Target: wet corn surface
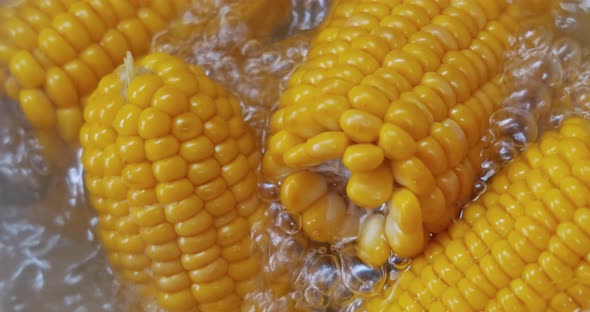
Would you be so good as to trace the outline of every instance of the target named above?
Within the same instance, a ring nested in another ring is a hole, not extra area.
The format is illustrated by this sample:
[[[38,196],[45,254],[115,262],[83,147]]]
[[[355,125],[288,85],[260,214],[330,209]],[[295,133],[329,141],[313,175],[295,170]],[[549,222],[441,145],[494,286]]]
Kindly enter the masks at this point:
[[[6,98],[0,102],[0,278],[0,311],[237,311],[240,304],[256,311],[382,311],[461,310],[572,311],[590,307],[588,281],[587,188],[588,122],[581,119],[590,111],[590,66],[583,29],[590,19],[585,1],[511,1],[536,12],[535,18],[526,19],[503,1],[357,1],[261,0],[169,1],[46,1],[8,2],[1,12],[3,32],[0,41],[0,78]],[[178,56],[178,60],[156,55],[141,59],[149,49]],[[123,64],[125,51],[131,50],[136,58]],[[321,94],[312,108],[310,94]],[[460,220],[458,214],[473,199]],[[427,240],[428,232],[443,232]]]

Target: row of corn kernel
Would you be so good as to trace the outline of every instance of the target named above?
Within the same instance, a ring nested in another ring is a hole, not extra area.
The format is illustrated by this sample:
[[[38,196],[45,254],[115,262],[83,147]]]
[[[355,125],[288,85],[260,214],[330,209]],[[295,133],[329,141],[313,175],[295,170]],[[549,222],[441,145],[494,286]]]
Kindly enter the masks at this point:
[[[51,24],[40,28],[38,36],[28,32],[26,38],[36,47],[28,46],[20,49],[12,55],[10,62],[10,74],[7,83],[13,86],[8,89],[10,95],[19,99],[23,111],[35,128],[54,130],[66,141],[75,143],[82,120],[82,106],[85,98],[96,86],[100,78],[122,62],[126,52],[130,51],[136,54],[146,53],[150,46],[152,36],[166,26],[167,21],[186,9],[187,0],[171,1],[158,0],[150,1],[93,0],[69,2],[67,10],[55,15],[51,20]]]
[[[300,171],[288,176],[282,183],[280,191],[281,202],[286,211],[294,215],[301,215],[301,225],[304,232],[313,240],[319,242],[335,242],[337,238],[350,237],[354,237],[358,229],[358,216],[349,213],[345,199],[335,191],[330,189],[330,183],[325,176],[317,172],[305,171]]]
[[[407,233],[396,231],[399,215],[390,214],[386,226],[384,218],[379,228],[366,229],[376,226],[376,221],[367,222],[362,226],[358,247],[361,258],[367,263],[381,266],[387,259],[390,248],[377,248],[378,252],[374,251],[375,244],[381,244],[379,237],[389,237],[391,248],[401,255],[412,255],[419,251],[424,244],[425,232],[441,232],[456,216],[458,207],[471,197],[474,181],[479,176],[481,165],[481,145],[477,141],[457,140],[444,148],[434,139],[428,137],[420,146],[417,158],[412,158],[401,166],[394,165],[396,169],[393,176],[389,168],[380,167],[373,171],[365,172],[353,172],[348,185],[348,194],[353,201],[359,199],[377,204],[391,196],[393,179],[416,194],[411,196],[418,205],[412,208],[420,211],[411,211],[407,213],[421,213],[421,217],[414,222],[420,225],[409,229]],[[287,211],[294,214],[301,214],[303,230],[312,239],[323,242],[333,241],[335,237],[346,237],[341,233],[354,231],[353,221],[348,219],[355,217],[346,213],[346,204],[339,194],[327,190],[328,181],[318,173],[303,171],[289,175],[283,182],[281,188],[281,201]],[[496,81],[493,81],[477,92],[468,102],[468,106],[461,104],[455,108],[472,107],[480,115],[487,116],[491,114],[501,95]],[[343,158],[344,165],[360,166],[374,158],[364,153],[354,153],[350,147]],[[451,167],[447,165],[447,153],[454,153],[460,149],[465,150],[465,159]],[[476,131],[482,134],[487,127],[488,120],[484,118],[480,121],[476,120],[476,128],[458,129],[459,135],[466,136],[466,131]],[[375,149],[377,154],[381,150],[369,144],[360,144],[350,146],[360,150]],[[416,189],[425,185],[432,186],[426,191],[417,194]],[[417,170],[415,164],[421,164],[426,170]],[[384,228],[390,229],[385,236]]]
[[[289,167],[310,166],[324,161],[342,156],[349,139],[357,143],[370,143],[375,141],[380,137],[381,121],[379,116],[389,123],[395,123],[397,115],[395,111],[404,109],[398,107],[399,102],[394,102],[387,111],[388,99],[376,89],[361,82],[360,86],[353,87],[350,91],[343,89],[349,96],[348,100],[340,95],[331,96],[318,102],[314,101],[314,87],[306,85],[288,90],[283,98],[284,102],[293,102],[289,99],[297,99],[293,105],[302,106],[291,109],[279,110],[275,115],[275,120],[280,119],[280,124],[274,124],[272,131],[284,127],[286,132],[282,132],[275,141],[287,140],[296,145],[283,153],[282,161]],[[464,102],[470,94],[466,86],[473,76],[463,79],[463,72],[475,73],[474,69],[469,71],[470,62],[463,57],[463,66],[458,66],[461,73],[448,64],[441,66],[439,75],[429,73],[428,77],[424,77],[424,84],[440,93],[448,106],[452,107],[457,99]],[[314,116],[305,112],[314,108],[333,110],[331,111],[318,111],[315,118],[318,127],[301,127],[300,125],[313,123]],[[494,62],[490,67],[497,65],[496,58],[502,59],[501,47],[493,58]],[[482,32],[482,36],[489,38],[493,45],[495,39],[486,32]],[[281,151],[269,149],[269,153],[279,156]],[[396,158],[398,150],[388,154],[388,158]],[[455,57],[451,57],[449,63],[462,63]],[[357,109],[349,109],[348,101],[352,102]],[[405,93],[405,99],[410,101],[412,94]],[[421,138],[419,129],[411,132]],[[433,116],[437,116],[437,108],[431,109]],[[302,145],[306,136],[314,136]],[[334,66],[336,62],[330,61],[326,66]],[[409,62],[399,60],[396,64],[401,63],[405,65]],[[392,84],[387,90],[391,91],[396,90]],[[428,132],[428,123],[425,122],[419,126],[425,126]],[[341,107],[340,113],[332,109]],[[424,111],[429,104],[421,105]],[[394,54],[399,51],[394,50],[387,55]],[[406,80],[406,84],[409,88],[412,84]],[[350,86],[354,85],[358,81],[351,81]],[[330,132],[344,130],[344,135],[340,132]],[[304,118],[311,123],[302,122]],[[414,111],[421,115],[418,110],[414,108]],[[305,72],[304,68],[297,73]],[[446,109],[442,109],[443,117]],[[313,135],[320,131],[321,135]],[[321,125],[329,124],[327,128]],[[430,115],[427,111],[422,113]]]
[[[590,157],[590,121],[578,118],[570,118],[564,124],[560,131],[547,133],[538,145],[533,146],[492,180],[489,191],[465,210],[462,220],[452,225],[447,233],[441,233],[435,238],[422,257],[416,259],[411,270],[403,274],[394,289],[390,290],[386,298],[379,298],[369,304],[369,311],[425,310],[486,310],[545,311],[548,307],[557,311],[570,311],[590,307],[589,266],[587,261],[590,254],[590,211],[586,208],[590,201],[588,194],[590,179],[586,174]]]
[[[28,0],[23,2],[11,1],[0,6],[0,15],[1,19],[0,26],[0,89],[16,99],[18,96],[18,86],[14,78],[10,78],[9,67],[11,57],[20,49],[28,49],[40,56],[40,52],[36,49],[36,39],[40,31],[51,24],[51,20],[57,15],[67,10],[74,1],[67,0],[58,0],[36,1]]]
[[[487,123],[477,123],[477,116],[467,104],[481,112],[482,108],[477,109],[477,100],[487,93],[492,100],[483,99],[498,105],[502,97],[495,78],[488,84],[481,86],[485,79],[489,79],[500,71],[504,50],[508,48],[510,34],[516,31],[515,18],[519,16],[519,10],[512,6],[498,18],[499,9],[490,17],[499,19],[486,24],[485,18],[480,21],[474,19],[475,27],[471,34],[476,40],[462,44],[459,31],[440,21],[442,29],[446,29],[446,40],[439,40],[448,51],[443,58],[443,63],[419,64],[419,60],[440,58],[428,46],[421,46],[421,50],[433,52],[433,58],[413,56],[416,66],[424,70],[414,82],[409,75],[416,72],[413,68],[406,73],[395,64],[407,64],[411,54],[403,50],[394,50],[388,53],[385,58],[398,54],[400,61],[391,62],[391,72],[402,72],[396,78],[403,81],[401,91],[391,95],[389,99],[377,89],[371,89],[377,97],[360,92],[356,106],[360,109],[347,109],[353,90],[368,86],[362,85],[347,89],[349,100],[338,94],[328,101],[315,102],[314,87],[301,85],[309,91],[302,93],[295,87],[292,95],[288,90],[284,97],[285,101],[296,103],[293,112],[289,111],[290,105],[276,113],[270,131],[279,130],[270,139],[265,164],[267,173],[274,171],[281,175],[287,175],[289,170],[281,170],[280,166],[294,167],[313,166],[327,160],[341,157],[352,173],[347,189],[347,195],[357,205],[369,208],[378,207],[391,196],[394,181],[420,195],[431,194],[436,184],[434,176],[458,165],[480,138],[476,133],[483,134]],[[287,127],[298,111],[297,101],[306,106],[328,107],[338,105],[342,106],[341,114],[317,114],[316,122],[329,120],[328,115],[335,115],[334,128],[311,127],[312,136],[306,143],[304,139],[306,129],[296,122]],[[448,164],[443,164],[438,172],[430,172],[422,160],[414,156],[418,151],[417,141],[429,135],[420,151],[431,152],[430,148],[437,147],[451,156],[436,160],[448,160]],[[412,256],[419,251],[421,244],[414,244],[414,251],[409,253],[403,252],[401,256]],[[376,110],[370,108],[377,102],[387,109]],[[453,5],[445,11],[455,17]],[[438,220],[437,229],[441,230],[446,225]],[[391,83],[386,90],[396,90],[395,84]],[[486,91],[473,96],[480,87]],[[448,201],[448,206],[456,207],[456,202]],[[462,25],[465,34],[469,33],[467,26]],[[385,125],[379,118],[383,113],[385,120]],[[358,144],[348,146],[349,139]],[[404,46],[418,47],[417,43]],[[391,164],[382,162],[386,159],[391,160]],[[316,131],[327,131],[319,134],[312,133]],[[438,72],[428,72],[438,67]],[[419,83],[411,92],[410,87]],[[393,100],[392,104],[387,108],[389,100]],[[327,63],[328,68],[336,63]],[[422,236],[420,231],[413,236]],[[466,50],[455,51],[458,47]]]
[[[171,310],[196,308],[200,311],[236,311],[245,295],[254,289],[260,266],[260,255],[254,248],[250,235],[251,226],[262,220],[265,208],[257,196],[257,176],[255,171],[260,160],[255,137],[243,120],[239,102],[219,85],[206,77],[201,70],[176,58],[162,54],[150,54],[139,62],[137,68],[129,64],[104,78],[95,93],[90,96],[85,111],[86,124],[82,127],[80,139],[84,149],[83,158],[88,189],[100,217],[99,231],[112,263],[127,281],[148,285],[146,292],[154,291],[160,305]],[[127,76],[130,83],[121,83]]]
[[[358,143],[370,143],[378,139],[381,122],[374,114],[380,115],[376,111],[369,108],[378,104],[384,102],[383,107],[388,107],[387,98],[378,90],[369,86],[362,85],[361,79],[364,74],[369,74],[349,65],[340,64],[345,73],[356,73],[356,79],[340,85],[341,79],[331,79],[331,74],[320,75],[318,81],[327,81],[326,88],[320,88],[322,93],[328,93],[328,97],[316,98],[316,91],[315,87],[304,85],[287,90],[282,100],[283,106],[288,105],[287,109],[281,109],[275,113],[271,122],[271,132],[276,132],[284,127],[287,132],[280,133],[280,137],[275,139],[286,151],[272,149],[274,143],[271,142],[266,162],[268,166],[274,168],[286,165],[292,166],[313,165],[332,158],[337,158],[343,154],[342,149],[348,145],[347,137]],[[405,88],[400,91],[408,91],[411,85],[404,76],[397,75],[389,78],[404,81]],[[307,110],[316,108],[320,110],[311,115],[317,115],[315,120],[307,118]],[[322,131],[336,131],[344,128],[345,137],[341,132],[329,132],[322,135],[313,136]],[[332,88],[340,89],[344,94],[329,95]],[[297,80],[298,73],[305,73],[305,64],[302,69],[295,73],[291,81]],[[358,106],[360,110],[350,110],[349,100],[354,103],[354,107]],[[395,90],[396,83],[392,83],[388,87],[381,89]],[[306,137],[311,137],[308,141],[308,149],[302,143]],[[336,62],[329,62],[324,65],[330,67],[336,66]],[[430,82],[445,82],[444,77],[438,79]],[[457,85],[461,82],[450,80],[450,85]],[[291,111],[287,111],[292,101],[295,107]],[[305,125],[310,122],[321,123],[315,126]],[[447,37],[454,40],[450,32],[446,31]],[[383,71],[388,73],[397,71],[392,69]],[[346,53],[341,50],[337,50],[341,56]],[[352,87],[360,81],[362,86]],[[436,85],[434,90],[439,91],[441,87]],[[306,64],[314,64],[313,58]],[[345,99],[346,92],[351,99]],[[368,94],[363,91],[376,91]],[[395,49],[389,55],[396,53]],[[454,75],[460,78],[462,74]],[[429,89],[430,94],[435,92]],[[269,175],[273,175],[270,169]]]

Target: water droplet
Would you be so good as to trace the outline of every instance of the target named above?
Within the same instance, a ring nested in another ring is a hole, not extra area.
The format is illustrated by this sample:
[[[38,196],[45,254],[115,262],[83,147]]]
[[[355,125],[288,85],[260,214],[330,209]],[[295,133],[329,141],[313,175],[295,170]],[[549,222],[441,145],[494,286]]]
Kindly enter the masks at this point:
[[[328,298],[323,295],[319,290],[313,287],[307,287],[305,291],[304,292],[304,296],[306,303],[313,307],[318,308],[325,308],[328,304]]]
[[[474,185],[473,200],[477,200],[480,196],[486,192],[487,188],[487,183],[486,183],[483,181],[479,180],[474,183]]]
[[[307,248],[307,242],[305,239],[298,237],[288,237],[283,240],[279,245],[275,254],[276,254],[278,260],[285,263],[296,263],[303,259]]]
[[[512,93],[508,96],[504,102],[504,106],[518,108],[531,113],[536,116],[540,116],[548,112],[551,107],[551,103],[552,96],[549,88],[542,83],[537,81],[525,81],[523,82],[517,82]]]
[[[310,285],[314,287],[323,294],[327,295],[331,295],[336,286],[341,282],[339,261],[336,256],[328,254],[322,254],[312,257],[305,267],[306,277]]]
[[[286,211],[282,211],[278,213],[276,218],[275,223],[278,228],[286,233],[291,235],[295,234],[300,231],[301,227],[301,215],[295,215],[291,214]]]
[[[498,162],[503,165],[507,164],[519,154],[519,150],[517,149],[514,141],[510,138],[503,138],[496,141],[493,146]]]
[[[490,119],[490,126],[496,138],[509,138],[519,147],[523,147],[537,139],[538,133],[538,128],[536,120],[532,115],[523,109],[512,107],[506,107],[499,110],[492,115]]]
[[[552,45],[552,54],[560,61],[564,71],[565,77],[571,80],[574,79],[576,74],[579,70],[580,66],[582,62],[582,48],[579,43],[572,39],[567,37],[563,37],[554,41]]]
[[[384,266],[374,268],[364,263],[351,251],[341,253],[340,257],[342,265],[342,279],[345,285],[352,291],[359,294],[374,294],[381,291],[386,281],[387,275]]]
[[[389,262],[393,269],[397,271],[405,271],[411,264],[411,259],[405,258],[400,257],[396,255],[394,255],[394,256],[390,258]]]
[[[519,51],[523,52],[538,51],[540,52],[547,51],[549,48],[553,39],[553,33],[552,26],[547,24],[543,22],[527,22],[523,27],[521,31],[520,35],[517,40]]]

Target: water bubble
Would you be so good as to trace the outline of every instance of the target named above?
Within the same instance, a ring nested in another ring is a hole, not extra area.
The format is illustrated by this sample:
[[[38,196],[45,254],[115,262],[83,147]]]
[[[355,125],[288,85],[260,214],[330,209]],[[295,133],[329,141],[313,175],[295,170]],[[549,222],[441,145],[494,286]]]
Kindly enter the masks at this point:
[[[563,83],[565,76],[563,66],[559,60],[551,57],[546,57],[543,61],[541,69],[542,71],[541,80],[549,86],[554,87],[558,87]]]
[[[331,296],[331,306],[332,308],[339,309],[349,305],[348,302],[354,295],[352,291],[343,283],[339,283],[335,289],[334,290]]]
[[[349,304],[347,306],[344,310],[341,310],[341,312],[355,312],[364,311],[362,308],[364,304],[364,300],[362,298],[358,298]]]
[[[305,254],[307,247],[307,241],[300,237],[288,237],[283,240],[279,245],[275,254],[276,254],[278,260],[285,263],[294,263],[298,262],[302,260]]]
[[[590,112],[590,87],[584,87],[580,86],[582,87],[577,87],[573,92],[572,99],[573,97],[573,103],[576,108],[584,112]]]
[[[334,255],[328,254],[322,254],[312,257],[305,267],[306,277],[310,285],[314,287],[323,294],[327,295],[331,295],[333,291],[341,281],[340,272],[340,266],[338,258]]]
[[[286,233],[291,235],[295,234],[301,230],[301,215],[295,215],[291,214],[286,211],[282,211],[278,213],[276,218],[275,223],[278,228]]]
[[[551,44],[553,37],[553,31],[551,26],[546,23],[540,22],[528,22],[525,26],[524,24],[520,35],[517,40],[518,48],[519,52],[525,52],[536,51],[543,52],[548,50]]]
[[[393,269],[400,272],[407,270],[408,268],[411,264],[411,259],[405,258],[400,257],[396,255],[395,255],[389,259],[389,262]]]
[[[342,266],[342,279],[344,283],[349,289],[355,293],[368,295],[380,292],[385,284],[387,277],[386,269],[383,266],[375,268],[364,263],[350,251],[348,252],[342,252],[340,255]]]
[[[522,109],[514,107],[506,107],[499,110],[492,115],[490,119],[490,126],[495,138],[508,138],[512,140],[514,144],[520,147],[526,146],[527,144],[536,140],[538,135],[538,126],[535,118],[528,112]]]
[[[573,114],[573,112],[569,109],[561,107],[556,107],[551,109],[551,110],[547,115],[542,121],[542,126],[547,129],[554,129],[558,128],[567,117]]]
[[[582,48],[578,42],[570,38],[563,37],[554,41],[551,48],[552,52],[556,59],[560,61],[564,71],[566,78],[573,80],[582,62]]]
[[[475,181],[473,194],[473,200],[477,200],[480,196],[486,192],[487,188],[487,183],[481,180]]]
[[[328,298],[320,292],[317,288],[313,287],[310,286],[305,289],[304,294],[305,302],[312,307],[317,308],[326,308],[329,303],[329,298]]]
[[[516,107],[539,116],[548,112],[551,107],[551,102],[552,96],[549,88],[540,82],[534,81],[527,81],[525,82],[518,82],[516,86],[514,86],[514,91],[508,96],[504,102],[504,106]]]
[[[500,164],[505,165],[507,164],[519,154],[519,150],[516,146],[515,141],[510,138],[501,138],[494,143],[492,147],[495,153],[497,158],[496,160],[500,162]]]

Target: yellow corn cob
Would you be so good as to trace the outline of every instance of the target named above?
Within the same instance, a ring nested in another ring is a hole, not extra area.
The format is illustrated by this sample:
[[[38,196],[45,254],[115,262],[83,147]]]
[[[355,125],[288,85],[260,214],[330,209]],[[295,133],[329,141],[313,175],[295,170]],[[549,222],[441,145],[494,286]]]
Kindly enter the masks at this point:
[[[82,161],[86,172],[86,184],[93,204],[100,218],[98,230],[111,262],[124,279],[144,286],[148,294],[152,288],[161,306],[171,310],[196,308],[200,311],[236,311],[246,293],[253,289],[259,269],[260,254],[254,250],[250,235],[251,226],[262,220],[266,208],[257,196],[257,168],[261,159],[255,135],[244,122],[239,101],[211,80],[196,66],[187,64],[178,58],[155,52],[145,57],[134,67],[130,62],[102,79],[97,89],[89,98],[84,117],[86,122],[81,129],[80,140],[83,147]]]
[[[314,40],[307,60],[293,75],[270,124],[271,135],[263,162],[264,176],[275,183],[295,172],[339,158],[351,173],[346,190],[347,197],[355,204],[365,208],[377,208],[390,199],[395,189],[411,191],[399,204],[405,208],[391,206],[387,221],[387,241],[394,252],[403,257],[411,257],[421,253],[427,233],[442,231],[457,213],[457,207],[469,197],[480,166],[480,139],[486,130],[489,117],[503,99],[503,89],[496,76],[502,72],[503,57],[523,15],[521,8],[501,0],[456,0],[353,1],[343,0],[336,4],[328,20]],[[281,201],[288,211],[299,213],[313,209],[332,210],[316,200],[321,197],[301,178],[286,179],[282,187],[290,186],[298,192],[282,191]],[[315,223],[333,227],[337,224],[324,216]],[[378,260],[363,259],[372,263],[382,263],[383,257]]]
[[[493,178],[486,193],[465,209],[462,219],[451,225],[448,231],[437,235],[425,250],[424,255],[415,259],[409,271],[404,272],[394,287],[390,288],[385,296],[374,299],[368,305],[368,311],[575,311],[590,308],[590,211],[588,207],[590,196],[590,121],[575,117],[566,120],[560,130],[546,133],[538,144],[530,146],[524,154]],[[393,198],[406,196],[408,190],[398,190]]]
[[[82,111],[85,99],[96,87],[100,78],[111,71],[122,62],[127,51],[140,55],[148,52],[153,34],[165,28],[167,22],[185,10],[189,0],[99,0],[85,1],[63,0],[29,0],[14,11],[19,13],[3,23],[4,32],[9,34],[10,42],[8,46],[0,44],[0,50],[8,51],[10,75],[6,80],[5,89],[9,95],[19,100],[24,113],[35,128],[42,131],[48,130],[55,131],[67,142],[76,142],[82,121]]]

